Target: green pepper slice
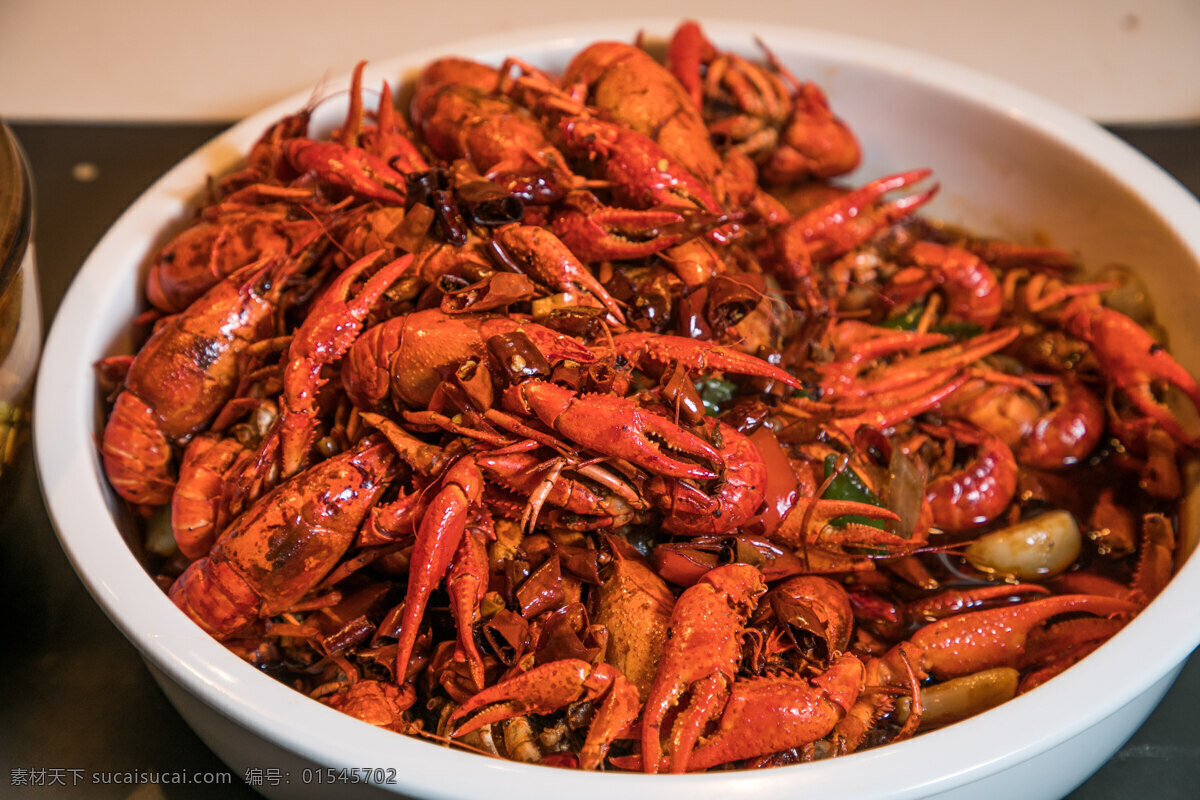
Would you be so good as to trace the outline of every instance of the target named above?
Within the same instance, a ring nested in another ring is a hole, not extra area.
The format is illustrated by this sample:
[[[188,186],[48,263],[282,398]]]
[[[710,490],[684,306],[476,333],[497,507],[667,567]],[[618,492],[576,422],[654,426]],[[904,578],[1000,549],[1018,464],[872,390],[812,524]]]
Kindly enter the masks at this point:
[[[926,307],[922,304],[915,304],[906,311],[888,318],[881,322],[879,327],[898,330],[915,331]]]
[[[709,378],[695,383],[695,387],[705,408],[707,416],[716,416],[722,411],[722,407],[732,401],[737,393],[737,386],[732,382],[716,378]]]
[[[862,480],[852,469],[847,468],[835,474],[838,457],[832,453],[824,459],[825,479],[831,479],[821,499],[843,500],[866,503],[880,507],[885,507],[880,499]],[[842,515],[831,520],[830,525],[843,526],[854,523],[865,525],[886,531],[885,522],[860,515]]]

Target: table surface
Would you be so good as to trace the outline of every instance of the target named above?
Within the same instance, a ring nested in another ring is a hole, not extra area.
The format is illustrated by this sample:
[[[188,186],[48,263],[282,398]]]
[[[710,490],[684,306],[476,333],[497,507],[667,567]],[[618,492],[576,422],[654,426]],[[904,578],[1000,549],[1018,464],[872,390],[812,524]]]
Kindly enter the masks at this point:
[[[443,54],[458,49],[463,38],[518,34],[542,26],[564,26],[590,37],[599,25],[613,25],[611,36],[629,42],[641,27],[666,37],[683,18],[701,19],[712,31],[724,20],[751,24],[770,46],[778,46],[785,28],[804,28],[910,48],[994,75],[1090,117],[1111,122],[1200,121],[1200,49],[1194,46],[1200,27],[1200,4],[1186,0],[1011,0],[996,3],[935,0],[855,0],[853,14],[842,3],[797,3],[787,0],[658,0],[606,0],[602,3],[566,3],[555,0],[523,0],[519,6],[482,0],[458,0],[449,10],[399,7],[395,0],[342,0],[334,14],[325,0],[207,0],[201,3],[164,3],[159,0],[115,0],[86,4],[75,0],[0,3],[0,114],[13,119],[71,121],[209,121],[241,118],[276,99],[310,91],[316,79],[347,74],[360,58],[374,63],[426,47]]]
[[[238,774],[219,789],[196,785],[149,784],[128,773],[227,772],[223,764],[190,730],[153,681],[135,649],[109,621],[72,570],[53,532],[37,482],[31,449],[26,447],[0,487],[0,607],[7,609],[3,648],[9,655],[0,661],[0,686],[5,687],[0,709],[0,796],[41,798],[72,792],[98,798],[256,797]],[[36,250],[47,326],[74,274],[96,242],[132,200],[170,166],[223,129],[224,125],[123,125],[17,124],[12,127],[29,155],[37,186]],[[1200,656],[1193,657],[1160,707],[1130,741],[1094,776],[1070,796],[1071,800],[1101,800],[1132,797],[1195,798],[1200,792],[1200,727],[1195,716],[1200,700]],[[1194,193],[1200,194],[1200,126],[1115,129],[1169,171]],[[30,780],[61,785],[13,786]],[[102,782],[127,778],[138,784]]]

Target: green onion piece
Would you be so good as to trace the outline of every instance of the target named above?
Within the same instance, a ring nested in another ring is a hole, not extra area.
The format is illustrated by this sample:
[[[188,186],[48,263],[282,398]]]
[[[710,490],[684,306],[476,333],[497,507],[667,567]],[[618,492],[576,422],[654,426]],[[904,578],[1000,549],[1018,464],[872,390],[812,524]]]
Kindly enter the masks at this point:
[[[930,332],[946,334],[958,341],[971,338],[982,334],[984,330],[982,326],[976,323],[964,322],[948,322],[932,327]]]
[[[880,327],[892,329],[912,331],[916,330],[919,322],[924,312],[925,308],[924,304],[917,304],[912,306],[906,311],[894,316],[888,318],[880,323]]]

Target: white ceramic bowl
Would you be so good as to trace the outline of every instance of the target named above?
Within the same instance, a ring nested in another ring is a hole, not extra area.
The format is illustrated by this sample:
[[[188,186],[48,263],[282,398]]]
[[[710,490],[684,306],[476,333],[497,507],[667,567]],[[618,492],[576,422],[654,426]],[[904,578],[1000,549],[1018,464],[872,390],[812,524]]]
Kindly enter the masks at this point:
[[[663,798],[731,797],[994,797],[1053,798],[1068,793],[1110,757],[1151,712],[1200,638],[1200,563],[1192,558],[1156,601],[1117,636],[1063,676],[988,713],[913,740],[824,762],[769,770],[682,776],[594,774],[529,766],[476,756],[373,728],[309,700],[240,661],[179,613],[137,563],[121,535],[129,529],[105,483],[93,441],[100,406],[91,366],[99,356],[129,351],[129,322],[141,307],[141,279],[148,256],[187,215],[207,176],[229,169],[270,122],[304,105],[307,93],[273,106],[232,128],[170,171],[131,206],[92,252],[62,304],[46,344],[34,414],[38,466],[47,504],[65,550],[94,597],[141,653],[176,707],[213,750],[240,776],[249,767],[283,769],[289,783],[259,788],[282,796],[325,795],[332,788],[313,767],[371,768],[388,781],[382,785],[336,786],[337,792],[389,790],[429,798],[515,798],[567,796],[579,800],[650,794]],[[721,47],[754,53],[754,35],[761,35],[798,76],[816,80],[863,141],[865,159],[853,182],[916,167],[931,166],[943,189],[927,213],[987,233],[1027,240],[1041,233],[1095,266],[1119,261],[1139,269],[1173,338],[1174,352],[1193,372],[1200,371],[1199,340],[1186,335],[1200,301],[1200,204],[1150,161],[1088,121],[999,81],[916,53],[819,32],[708,22],[705,27]],[[554,70],[564,66],[570,55],[596,39],[631,40],[639,28],[666,37],[676,23],[666,20],[538,30],[477,40],[376,64],[369,69],[364,86],[409,74],[430,59],[454,52],[496,61],[511,53]],[[342,117],[346,79],[327,83],[332,99],[320,106],[317,125],[332,126]]]

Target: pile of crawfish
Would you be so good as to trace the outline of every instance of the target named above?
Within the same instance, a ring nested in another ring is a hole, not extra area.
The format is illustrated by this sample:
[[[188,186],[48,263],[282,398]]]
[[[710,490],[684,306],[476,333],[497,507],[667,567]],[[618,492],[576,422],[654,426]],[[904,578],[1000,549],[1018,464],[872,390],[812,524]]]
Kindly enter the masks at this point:
[[[859,165],[859,143],[816,86],[793,77],[767,50],[758,62],[716,49],[695,23],[682,24],[659,62],[637,43],[595,42],[555,76],[513,59],[498,68],[455,57],[429,63],[398,107],[386,82],[375,110],[356,70],[346,120],[326,138],[308,138],[311,106],[270,126],[234,172],[214,179],[194,220],[157,252],[146,279],[148,337],[138,353],[96,365],[113,404],[99,447],[111,486],[141,514],[158,581],[190,619],[253,665],[327,705],[381,727],[519,761],[584,768],[676,772],[805,762],[898,740],[979,712],[1045,682],[1105,642],[1159,592],[1174,571],[1182,462],[1198,442],[1169,399],[1200,406],[1200,388],[1159,343],[1145,309],[1115,307],[1129,278],[1080,282],[1074,257],[1058,249],[979,238],[917,214],[936,191],[921,168],[847,188],[833,181]]]

